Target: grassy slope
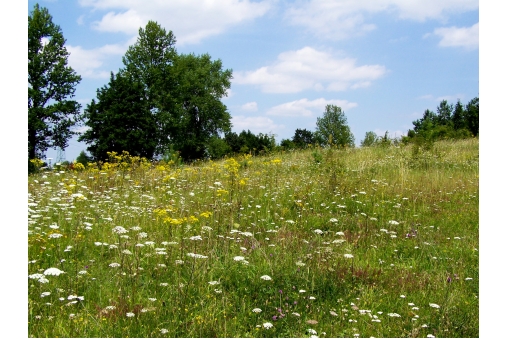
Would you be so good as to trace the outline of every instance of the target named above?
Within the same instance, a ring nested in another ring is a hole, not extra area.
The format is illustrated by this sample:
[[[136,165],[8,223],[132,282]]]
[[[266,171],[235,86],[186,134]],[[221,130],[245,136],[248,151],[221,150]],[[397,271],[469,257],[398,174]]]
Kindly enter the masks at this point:
[[[29,274],[42,273],[48,268],[56,267],[66,272],[58,276],[47,276],[48,284],[29,279],[29,336],[108,337],[278,337],[306,337],[315,332],[321,337],[425,337],[430,334],[439,337],[479,337],[479,216],[479,149],[477,140],[436,143],[430,151],[413,147],[336,150],[316,149],[257,158],[246,157],[220,162],[208,162],[180,168],[159,166],[155,168],[41,174],[29,177]],[[128,232],[120,235],[112,230],[117,226],[123,226]],[[188,253],[202,254],[208,258],[191,258]],[[269,330],[262,326],[268,322],[274,325]],[[83,295],[84,300],[70,298]],[[272,280],[260,279],[267,274]]]

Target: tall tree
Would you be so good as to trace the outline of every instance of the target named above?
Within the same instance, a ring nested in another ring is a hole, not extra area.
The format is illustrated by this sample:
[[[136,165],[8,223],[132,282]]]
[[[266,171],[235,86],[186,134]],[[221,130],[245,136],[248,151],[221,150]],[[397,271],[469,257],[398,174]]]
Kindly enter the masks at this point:
[[[466,106],[466,110],[465,115],[467,128],[470,130],[474,137],[479,135],[479,98],[475,96]]]
[[[341,108],[335,105],[326,105],[325,111],[322,117],[317,117],[316,130],[316,136],[322,140],[327,140],[335,145],[342,147],[347,146],[354,147],[354,137],[347,123],[347,119]]]
[[[90,128],[80,136],[79,141],[84,141],[90,145],[88,149],[95,160],[108,160],[107,152],[114,151],[118,153],[128,151],[131,155],[152,158],[157,145],[157,128],[155,117],[150,110],[150,104],[147,98],[145,87],[128,72],[119,72],[116,76],[111,72],[109,84],[97,90],[97,101],[93,100],[85,109],[86,125]]]
[[[46,8],[40,8],[37,3],[28,18],[28,159],[41,158],[49,147],[64,148],[68,145],[68,141],[75,133],[70,129],[81,121],[80,106],[76,101],[69,99],[74,97],[75,87],[82,79],[71,67],[67,66],[68,52],[64,46],[65,40],[59,26],[53,23],[51,16]]]
[[[157,141],[156,154],[162,154],[172,147],[180,151],[183,158],[187,160],[204,157],[206,152],[206,144],[209,139],[230,130],[231,124],[231,117],[227,111],[226,107],[220,100],[226,93],[232,77],[232,70],[222,70],[222,64],[220,60],[212,61],[208,54],[198,56],[192,55],[178,55],[174,46],[176,40],[171,31],[167,31],[154,21],[149,21],[145,28],[140,28],[138,39],[134,45],[130,46],[123,59],[125,70],[144,85],[150,110],[157,120]]]
[[[465,116],[464,108],[460,100],[458,100],[454,108],[451,119],[455,130],[458,130],[466,127]]]
[[[369,147],[375,145],[378,140],[380,139],[375,132],[371,131],[367,131],[369,132],[366,132],[365,137],[360,143],[362,147]]]
[[[441,125],[445,126],[450,124],[451,122],[451,118],[453,109],[452,105],[448,104],[447,100],[442,100],[437,108],[437,121],[439,125]]]
[[[231,130],[231,116],[227,111],[227,107],[221,102],[221,98],[226,96],[226,91],[230,86],[230,80],[232,76],[232,71],[228,69],[222,71],[222,64],[221,60],[212,61],[210,55],[206,54],[198,56],[190,54],[178,56],[175,61],[175,75],[178,85],[173,92],[177,105],[175,109],[176,116],[180,117],[180,121],[172,121],[179,127],[172,135],[176,148],[181,150],[183,159],[204,158],[207,144],[212,137],[217,137],[223,133]]]

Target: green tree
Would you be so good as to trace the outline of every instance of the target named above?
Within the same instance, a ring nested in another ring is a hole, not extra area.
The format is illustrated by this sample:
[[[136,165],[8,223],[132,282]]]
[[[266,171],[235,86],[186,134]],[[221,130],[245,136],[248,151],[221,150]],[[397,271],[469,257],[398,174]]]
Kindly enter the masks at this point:
[[[464,108],[460,100],[458,100],[454,108],[451,119],[454,129],[457,130],[461,129],[466,127],[465,115]]]
[[[372,131],[368,131],[367,133],[366,131],[365,137],[361,142],[361,146],[364,147],[369,147],[375,145],[379,138],[376,133],[375,133]]]
[[[206,155],[206,148],[208,141],[224,132],[230,131],[231,125],[231,117],[221,99],[225,96],[232,77],[232,70],[223,70],[221,60],[212,61],[208,54],[197,56],[192,54],[186,55],[178,55],[174,46],[176,40],[171,31],[167,31],[154,21],[149,21],[145,28],[140,28],[138,38],[135,44],[129,47],[123,59],[125,71],[144,86],[150,110],[154,116],[157,124],[156,147],[155,154],[163,154],[172,147],[180,152],[181,156],[186,160],[201,158]]]
[[[91,157],[87,155],[85,151],[81,151],[77,158],[76,157],[76,162],[79,163],[84,164],[82,165],[87,166],[88,163],[92,161],[92,159]]]
[[[322,140],[327,140],[335,145],[342,147],[349,146],[354,148],[354,137],[350,130],[349,126],[347,124],[347,119],[341,108],[335,105],[327,105],[323,117],[318,117],[316,125],[316,136]]]
[[[451,124],[451,120],[453,108],[446,100],[442,100],[437,108],[437,121],[439,125],[443,125],[444,126],[449,125]]]
[[[306,129],[296,129],[294,135],[292,139],[293,144],[298,148],[304,148],[308,146],[310,144],[314,144],[315,142],[314,134],[313,132]]]
[[[466,106],[465,118],[467,127],[475,137],[479,135],[479,98],[475,96]]]
[[[131,155],[152,158],[157,145],[157,128],[156,117],[150,112],[150,104],[147,98],[145,87],[128,72],[119,72],[116,76],[111,72],[109,84],[97,90],[97,101],[93,100],[85,109],[86,125],[90,128],[79,137],[78,141],[83,141],[90,145],[87,149],[91,153],[95,160],[108,160],[107,152],[114,151],[118,153],[128,151]]]
[[[189,53],[188,55],[179,55],[175,60],[175,75],[178,85],[173,92],[174,97],[177,103],[175,110],[176,116],[180,118],[180,121],[171,120],[179,127],[172,134],[173,142],[177,149],[181,150],[182,156],[185,160],[203,158],[208,144],[212,137],[218,137],[223,133],[231,130],[231,116],[227,111],[227,107],[221,102],[221,98],[227,95],[226,91],[230,86],[230,81],[233,72],[229,69],[223,70],[221,60],[212,61],[210,55],[206,54],[198,56]]]
[[[63,148],[67,147],[69,139],[76,133],[70,129],[81,121],[80,106],[76,101],[69,99],[74,97],[75,87],[82,79],[71,67],[67,66],[68,52],[64,46],[65,40],[59,26],[53,23],[51,16],[46,8],[40,8],[37,3],[28,18],[28,159],[41,158],[48,148]]]

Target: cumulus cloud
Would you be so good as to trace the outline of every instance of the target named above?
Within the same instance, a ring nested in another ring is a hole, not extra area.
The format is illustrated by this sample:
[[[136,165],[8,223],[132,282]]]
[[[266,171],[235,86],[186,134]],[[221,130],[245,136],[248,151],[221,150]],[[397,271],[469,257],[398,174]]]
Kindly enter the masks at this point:
[[[285,18],[290,24],[302,26],[321,38],[336,40],[344,39],[353,36],[363,34],[377,28],[374,24],[366,22],[366,18],[378,13],[387,13],[394,14],[399,18],[420,21],[424,21],[428,19],[445,19],[449,14],[469,11],[478,9],[478,0],[472,0],[357,0],[345,0],[341,1],[329,0],[311,0],[298,2],[286,9]]]
[[[98,48],[90,49],[85,49],[80,46],[74,46],[70,45],[66,46],[67,50],[70,54],[68,60],[70,66],[80,75],[84,78],[109,78],[111,72],[109,71],[100,70],[103,64],[109,57],[122,55],[127,51],[128,44],[110,44]]]
[[[266,117],[260,116],[252,117],[248,117],[241,115],[239,116],[232,116],[232,120],[233,130],[237,132],[241,132],[243,130],[250,130],[253,134],[272,132],[272,133],[282,131],[286,126],[281,124],[277,124],[271,119]]]
[[[90,7],[94,10],[108,11],[101,20],[91,24],[95,29],[108,32],[122,32],[128,34],[136,34],[140,27],[144,27],[149,20],[157,21],[160,25],[173,32],[179,44],[188,43],[196,43],[209,36],[216,35],[221,33],[232,26],[263,16],[271,8],[271,1],[267,0],[257,2],[246,0],[181,0],[159,1],[121,0],[81,0],[80,4],[85,7]]]
[[[348,58],[337,59],[329,53],[316,50],[310,47],[305,47],[299,50],[280,53],[277,62],[269,66],[265,66],[253,71],[235,72],[233,82],[240,84],[247,84],[260,86],[263,92],[272,93],[295,93],[310,89],[318,91],[325,89],[329,91],[342,91],[350,88],[367,87],[374,80],[379,78],[387,72],[386,67],[379,65],[368,65],[356,66],[356,59]]]
[[[438,46],[447,47],[463,47],[467,49],[477,49],[479,46],[479,22],[469,27],[462,27],[458,28],[454,26],[450,27],[444,27],[438,28],[434,30],[434,34],[440,37],[441,39]]]
[[[250,102],[241,106],[241,109],[245,111],[256,111],[258,110],[257,103],[255,102]]]
[[[356,103],[349,102],[345,100],[328,100],[321,98],[309,101],[309,100],[305,98],[298,100],[289,102],[279,105],[273,107],[268,110],[266,114],[274,116],[291,117],[308,117],[320,115],[325,110],[326,104],[335,105],[340,107],[345,110],[358,106]]]

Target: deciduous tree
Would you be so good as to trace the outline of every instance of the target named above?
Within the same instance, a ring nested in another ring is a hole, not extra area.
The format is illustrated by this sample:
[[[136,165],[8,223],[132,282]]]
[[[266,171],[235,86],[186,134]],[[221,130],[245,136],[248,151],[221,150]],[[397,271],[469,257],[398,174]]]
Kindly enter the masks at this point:
[[[348,146],[350,147],[354,147],[354,137],[347,123],[347,119],[341,108],[335,105],[327,105],[324,112],[323,117],[318,117],[316,125],[316,136],[322,140],[327,140],[335,145],[342,147]]]
[[[80,82],[81,78],[71,67],[67,66],[68,53],[64,45],[65,41],[60,27],[53,23],[51,16],[46,8],[40,8],[37,3],[28,18],[28,159],[41,158],[48,148],[65,148],[73,134],[72,127],[81,121],[80,106],[75,100],[71,100],[74,95],[76,85]]]

